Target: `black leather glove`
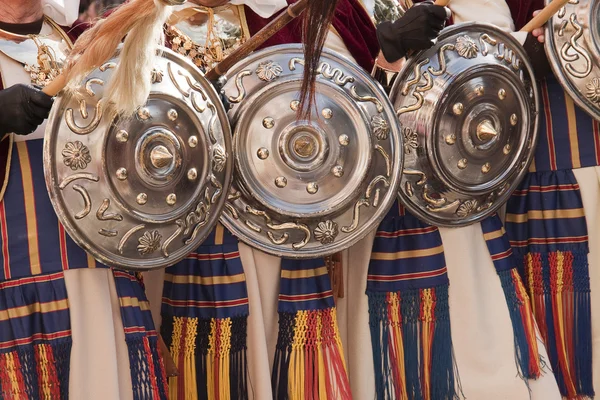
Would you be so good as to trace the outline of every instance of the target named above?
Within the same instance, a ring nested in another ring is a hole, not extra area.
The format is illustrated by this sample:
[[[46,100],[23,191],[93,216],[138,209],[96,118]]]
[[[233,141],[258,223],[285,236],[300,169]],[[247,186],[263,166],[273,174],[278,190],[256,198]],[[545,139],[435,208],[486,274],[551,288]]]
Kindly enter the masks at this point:
[[[445,22],[448,16],[445,8],[431,3],[420,3],[407,10],[404,16],[394,22],[385,22],[378,25],[377,30],[378,40],[382,51],[385,57],[388,62],[394,62],[405,56],[411,50],[417,51],[427,49],[433,45],[432,40],[436,38],[444,27]]]
[[[529,57],[529,60],[534,70],[535,77],[539,80],[544,78],[552,72],[544,47],[544,44],[540,43],[532,34],[529,33],[523,46],[526,52]]]
[[[41,90],[29,85],[18,84],[6,89],[0,91],[0,136],[10,133],[15,133],[21,135],[26,135],[32,133],[48,116],[53,103],[53,99],[41,91]]]

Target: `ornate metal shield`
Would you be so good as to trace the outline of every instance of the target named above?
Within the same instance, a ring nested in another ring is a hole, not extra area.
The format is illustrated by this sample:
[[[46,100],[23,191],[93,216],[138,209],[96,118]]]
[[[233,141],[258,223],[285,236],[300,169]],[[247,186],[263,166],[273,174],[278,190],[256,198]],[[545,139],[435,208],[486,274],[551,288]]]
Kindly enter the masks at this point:
[[[233,167],[230,126],[219,96],[197,68],[181,56],[164,48],[152,73],[152,92],[148,101],[136,114],[126,119],[112,119],[103,105],[103,89],[119,60],[117,56],[87,76],[76,93],[63,93],[56,99],[46,131],[44,155],[44,163],[47,187],[57,215],[72,238],[83,248],[104,264],[137,270],[165,267],[178,262],[201,244],[219,219],[230,186]]]
[[[569,2],[556,14],[549,20],[546,30],[546,52],[553,71],[563,87],[576,103],[594,118],[600,121],[600,2],[589,0],[578,0]]]
[[[316,108],[310,121],[297,119],[298,102],[303,70],[303,53],[300,45],[283,45],[257,52],[231,69],[223,93],[231,104],[228,114],[234,128],[234,149],[236,173],[222,222],[235,234],[250,245],[275,255],[293,258],[311,258],[331,254],[348,247],[362,238],[378,224],[394,201],[401,171],[403,154],[400,129],[391,104],[379,85],[364,71],[347,60],[330,52],[323,52],[316,85]]]
[[[509,35],[490,25],[469,23],[445,28],[433,48],[418,54],[408,61],[398,77],[390,95],[403,128],[405,163],[399,194],[403,202],[411,212],[429,223],[440,226],[461,226],[476,222],[495,212],[506,200],[525,173],[532,158],[537,136],[538,95],[531,67],[520,44]]]

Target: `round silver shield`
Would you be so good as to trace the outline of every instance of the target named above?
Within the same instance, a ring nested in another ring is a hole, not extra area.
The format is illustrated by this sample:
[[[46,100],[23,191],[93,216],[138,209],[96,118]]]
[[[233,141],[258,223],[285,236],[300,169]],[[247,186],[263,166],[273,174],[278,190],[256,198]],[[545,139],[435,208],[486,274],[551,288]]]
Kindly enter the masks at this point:
[[[402,201],[411,212],[430,224],[441,226],[464,226],[478,221],[495,212],[506,200],[525,173],[532,158],[537,136],[538,95],[531,67],[520,44],[509,35],[490,25],[468,23],[444,29],[433,47],[416,55],[408,61],[398,77],[390,95],[403,128],[405,163],[399,194]]]
[[[106,265],[136,270],[165,267],[180,261],[202,242],[217,222],[224,205],[230,185],[233,168],[230,127],[221,99],[195,66],[181,56],[167,49],[162,49],[152,72],[152,91],[147,103],[129,118],[111,118],[103,104],[103,89],[119,61],[118,56],[96,69],[84,79],[76,92],[62,94],[55,100],[45,136],[44,163],[47,187],[56,213],[69,234],[80,246]]]
[[[546,28],[546,52],[554,73],[563,87],[576,103],[594,118],[600,120],[600,2],[589,0],[569,1],[557,14],[555,14],[549,21]]]
[[[236,173],[222,222],[235,234],[250,245],[275,255],[293,258],[310,258],[332,254],[352,245],[376,227],[394,201],[402,165],[402,152],[400,129],[391,104],[379,85],[365,72],[344,58],[327,51],[322,54],[316,85],[316,108],[310,120],[298,120],[297,115],[304,60],[301,45],[283,45],[259,51],[232,68],[228,73],[224,94],[232,106],[228,113],[234,129],[234,149]]]

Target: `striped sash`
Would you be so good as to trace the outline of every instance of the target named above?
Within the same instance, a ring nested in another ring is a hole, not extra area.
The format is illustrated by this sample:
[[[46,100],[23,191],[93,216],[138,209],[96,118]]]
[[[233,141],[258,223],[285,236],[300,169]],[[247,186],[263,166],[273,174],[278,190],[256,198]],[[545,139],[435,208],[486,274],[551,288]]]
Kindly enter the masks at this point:
[[[167,400],[167,380],[162,358],[159,353],[158,346],[158,335],[155,330],[148,302],[146,298],[143,285],[134,273],[113,270],[113,274],[117,293],[119,297],[126,341],[129,353],[130,369],[134,400]]]
[[[540,91],[542,104],[540,117],[539,134],[539,139],[530,172],[543,171],[565,170],[600,165],[600,122],[592,118],[584,111],[575,105],[573,101],[566,93],[555,77],[552,75],[540,82]]]
[[[68,398],[70,353],[72,343],[67,294],[63,272],[53,274],[19,279],[0,283],[0,398],[7,399],[55,400]]]
[[[500,279],[508,306],[513,329],[517,365],[520,375],[526,379],[536,379],[540,377],[542,367],[537,342],[535,322],[528,295],[516,267],[516,260],[514,256],[507,236],[501,221],[497,214],[481,221],[481,226],[487,246]]]
[[[593,397],[590,286],[589,281],[587,228],[579,186],[571,170],[529,173],[507,204],[506,229],[518,260],[519,268],[532,301],[532,308],[543,339],[562,394],[570,399],[580,396]]]
[[[163,318],[161,333],[178,367],[179,376],[170,379],[169,394],[170,400],[194,398],[213,400],[244,399],[248,398],[246,349],[248,306],[248,300],[244,273],[239,255],[238,240],[219,224],[198,250],[188,256],[185,260],[166,270],[161,314]]]
[[[459,396],[460,386],[453,354],[448,303],[448,290],[449,284],[441,237],[437,228],[426,224],[404,211],[397,202],[378,228],[374,242],[369,268],[367,284],[371,337],[375,368],[375,378],[377,399],[453,399]]]
[[[282,259],[281,278],[278,310],[279,314],[279,330],[272,376],[274,398],[278,400],[294,399],[299,400],[309,399],[336,400],[351,399],[351,395],[344,355],[338,327],[330,278],[324,259],[304,260]]]

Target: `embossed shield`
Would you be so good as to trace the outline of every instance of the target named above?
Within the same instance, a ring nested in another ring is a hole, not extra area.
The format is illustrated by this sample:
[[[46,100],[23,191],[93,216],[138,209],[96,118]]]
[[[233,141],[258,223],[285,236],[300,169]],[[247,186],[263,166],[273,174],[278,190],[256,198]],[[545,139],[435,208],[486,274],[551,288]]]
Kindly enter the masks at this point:
[[[235,234],[250,245],[275,255],[293,258],[309,258],[328,255],[348,247],[362,238],[378,224],[394,201],[401,171],[403,153],[399,126],[391,104],[379,85],[365,72],[346,59],[327,51],[322,54],[316,86],[316,107],[310,120],[298,120],[299,98],[304,63],[301,45],[283,45],[259,51],[232,68],[228,74],[224,94],[231,104],[228,114],[234,127],[234,149],[236,172],[222,221]]]
[[[152,74],[152,92],[145,106],[129,118],[112,119],[103,103],[104,87],[119,61],[118,56],[94,71],[85,78],[76,93],[63,93],[55,101],[46,132],[44,154],[44,164],[47,188],[56,213],[70,235],[79,245],[104,264],[137,270],[165,267],[178,262],[196,248],[210,232],[221,214],[231,182],[233,159],[231,152],[231,130],[220,97],[195,66],[179,55],[167,49],[162,50]]]
[[[532,158],[537,136],[538,95],[531,67],[520,44],[509,35],[490,25],[469,23],[450,27],[443,30],[436,43],[431,49],[419,53],[409,60],[398,77],[390,95],[403,128],[405,163],[399,194],[403,202],[412,213],[429,223],[440,226],[462,226],[476,222],[495,212],[506,200],[526,172]]]
[[[600,121],[600,2],[589,0],[572,0],[550,19],[546,28],[546,52],[553,71],[563,87],[576,103],[594,118]]]

